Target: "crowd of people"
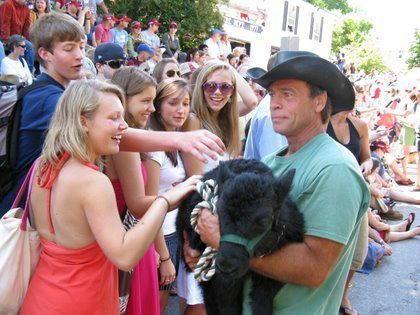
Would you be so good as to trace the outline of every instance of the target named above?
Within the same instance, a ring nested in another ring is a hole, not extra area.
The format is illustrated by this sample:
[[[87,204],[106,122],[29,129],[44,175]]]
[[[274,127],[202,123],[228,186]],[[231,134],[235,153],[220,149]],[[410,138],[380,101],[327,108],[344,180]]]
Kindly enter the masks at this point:
[[[71,314],[76,302],[80,314],[118,314],[122,308],[126,314],[161,314],[166,310],[170,293],[179,295],[181,314],[206,314],[201,288],[191,272],[187,271],[185,264],[194,269],[199,253],[188,245],[180,247],[175,225],[178,204],[193,190],[201,175],[217,166],[220,161],[238,158],[262,159],[277,177],[295,167],[296,172],[290,196],[305,216],[306,232],[304,243],[290,245],[269,256],[250,260],[252,269],[276,280],[288,283],[275,298],[274,312],[336,314],[357,314],[348,297],[348,288],[355,271],[370,273],[383,256],[393,254],[390,243],[420,236],[420,227],[413,227],[415,209],[406,218],[394,207],[396,201],[420,205],[419,120],[420,91],[417,85],[393,74],[363,74],[355,69],[344,75],[344,69],[312,53],[295,51],[275,53],[268,62],[266,70],[253,67],[244,47],[232,48],[225,32],[214,28],[201,46],[184,54],[177,36],[178,22],[170,22],[168,32],[158,37],[160,22],[152,17],[146,27],[126,15],[112,16],[103,1],[59,1],[37,0],[32,4],[22,0],[6,0],[0,7],[0,36],[7,54],[1,57],[0,80],[15,84],[39,85],[23,97],[18,140],[17,180],[0,202],[2,216],[9,209],[31,166],[35,164],[34,181],[28,197],[32,209],[31,222],[40,235],[42,251],[21,309],[20,314]],[[220,236],[218,217],[203,209],[198,222],[201,240],[217,249]],[[117,270],[131,272],[129,291],[122,294]],[[411,163],[416,165],[416,180],[411,180],[408,170]],[[244,303],[244,315],[249,313],[249,303]],[[246,125],[241,118],[251,116]],[[392,225],[385,220],[402,221]],[[99,16],[97,6],[105,13]]]

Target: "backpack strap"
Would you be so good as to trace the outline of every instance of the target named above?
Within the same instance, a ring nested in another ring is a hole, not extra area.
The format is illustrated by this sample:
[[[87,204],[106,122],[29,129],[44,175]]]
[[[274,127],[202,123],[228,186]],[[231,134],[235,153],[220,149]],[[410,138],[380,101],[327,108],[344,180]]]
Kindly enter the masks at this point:
[[[18,156],[18,137],[20,126],[20,115],[22,108],[22,102],[24,97],[29,93],[39,88],[44,87],[51,84],[51,82],[43,80],[41,81],[36,81],[32,84],[18,91],[16,104],[13,110],[8,124],[7,137],[6,152],[9,163],[12,169],[16,169],[17,162]],[[28,165],[23,168],[27,169]]]

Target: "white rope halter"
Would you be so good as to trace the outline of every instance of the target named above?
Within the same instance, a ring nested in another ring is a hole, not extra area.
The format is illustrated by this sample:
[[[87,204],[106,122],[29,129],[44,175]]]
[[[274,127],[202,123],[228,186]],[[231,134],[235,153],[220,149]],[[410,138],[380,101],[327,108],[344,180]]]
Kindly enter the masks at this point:
[[[197,221],[200,214],[203,208],[207,208],[211,210],[213,214],[217,212],[216,203],[218,198],[217,193],[218,187],[213,178],[205,181],[201,181],[197,183],[196,188],[197,192],[202,196],[203,200],[196,205],[191,214],[190,222],[193,229],[198,233],[197,225]],[[202,282],[210,280],[214,276],[215,272],[215,257],[217,250],[209,246],[204,250],[198,262],[194,271],[194,277],[198,282]]]

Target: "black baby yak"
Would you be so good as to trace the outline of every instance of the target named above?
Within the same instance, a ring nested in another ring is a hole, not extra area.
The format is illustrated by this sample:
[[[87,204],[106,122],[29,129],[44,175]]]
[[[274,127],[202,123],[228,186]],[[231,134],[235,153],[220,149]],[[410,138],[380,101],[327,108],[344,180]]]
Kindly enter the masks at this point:
[[[293,169],[280,178],[274,178],[270,169],[264,163],[254,160],[237,159],[224,162],[203,176],[203,181],[213,179],[217,182],[219,196],[216,205],[220,223],[221,240],[220,247],[216,256],[216,273],[210,281],[200,283],[203,293],[206,308],[208,315],[224,314],[229,315],[242,314],[243,292],[244,282],[248,275],[252,276],[251,304],[252,314],[257,315],[273,314],[273,298],[284,284],[255,273],[249,270],[249,261],[251,257],[259,257],[270,253],[289,243],[296,242],[302,242],[304,237],[304,218],[288,195],[295,171]],[[202,252],[206,246],[190,225],[190,216],[193,209],[202,199],[199,193],[195,192],[186,198],[179,208],[176,224],[179,238],[182,246],[184,242],[183,231],[186,231],[191,247]],[[243,241],[234,241],[238,239]]]

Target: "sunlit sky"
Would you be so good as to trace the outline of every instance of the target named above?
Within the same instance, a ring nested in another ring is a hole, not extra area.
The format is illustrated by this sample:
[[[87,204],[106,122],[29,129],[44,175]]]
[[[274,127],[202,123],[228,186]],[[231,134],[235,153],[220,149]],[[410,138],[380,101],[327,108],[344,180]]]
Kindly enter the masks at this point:
[[[407,50],[413,38],[414,30],[420,27],[420,0],[348,0],[351,6],[358,9],[357,14],[362,15],[374,25],[375,33],[378,38],[380,48],[387,50]]]

